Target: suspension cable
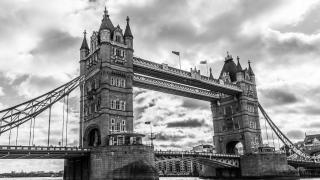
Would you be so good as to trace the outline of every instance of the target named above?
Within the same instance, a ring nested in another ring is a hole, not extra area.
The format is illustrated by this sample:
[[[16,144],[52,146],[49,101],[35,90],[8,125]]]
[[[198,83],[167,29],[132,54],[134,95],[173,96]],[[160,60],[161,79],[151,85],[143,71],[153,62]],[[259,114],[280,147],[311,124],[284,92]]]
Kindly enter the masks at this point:
[[[63,103],[63,114],[62,112],[63,116],[62,120],[63,118],[62,129],[62,139],[61,137],[62,141],[62,147],[64,143],[64,120],[65,114],[64,116],[65,110],[65,98],[64,96]]]
[[[68,144],[68,140],[67,142],[68,138],[67,140],[68,136],[68,127],[69,113],[69,103],[68,105],[69,101],[69,94],[67,94],[67,105],[66,103],[67,109],[65,110],[67,110],[66,114],[67,112],[66,117],[66,133],[65,137],[66,135],[65,143],[66,147]]]
[[[51,110],[52,106],[50,104],[49,111],[49,119],[48,132],[48,139],[47,144],[49,147],[50,141],[50,135],[51,121]]]

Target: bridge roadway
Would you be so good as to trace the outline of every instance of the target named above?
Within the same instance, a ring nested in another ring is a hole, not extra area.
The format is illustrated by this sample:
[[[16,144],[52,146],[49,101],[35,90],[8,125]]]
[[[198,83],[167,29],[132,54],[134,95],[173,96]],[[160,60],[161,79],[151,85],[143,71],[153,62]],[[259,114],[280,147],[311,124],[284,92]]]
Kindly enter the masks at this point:
[[[231,83],[225,83],[220,81],[216,79],[210,79],[209,77],[201,75],[195,72],[190,72],[174,68],[164,64],[155,63],[138,57],[133,57],[133,69],[134,73],[140,74],[152,77],[156,77],[163,80],[172,81],[182,84],[208,90],[215,92],[223,92],[223,94],[231,95],[235,95],[243,92],[238,85]]]
[[[0,159],[65,159],[69,158],[76,157],[88,156],[90,152],[90,149],[85,148],[71,147],[60,147],[48,146],[50,147],[44,146],[2,146],[4,145],[0,146]]]
[[[90,155],[91,149],[89,148],[70,147],[50,146],[10,146],[0,145],[0,159],[64,159],[76,157],[82,157]],[[195,160],[205,165],[217,167],[232,168],[239,168],[240,164],[240,156],[236,155],[222,154],[218,154],[202,152],[176,151],[167,151],[155,150],[155,159],[157,162],[161,161],[176,160],[186,159]],[[320,162],[300,160],[296,160],[288,159],[288,164],[296,167],[300,166],[305,167],[320,167]]]

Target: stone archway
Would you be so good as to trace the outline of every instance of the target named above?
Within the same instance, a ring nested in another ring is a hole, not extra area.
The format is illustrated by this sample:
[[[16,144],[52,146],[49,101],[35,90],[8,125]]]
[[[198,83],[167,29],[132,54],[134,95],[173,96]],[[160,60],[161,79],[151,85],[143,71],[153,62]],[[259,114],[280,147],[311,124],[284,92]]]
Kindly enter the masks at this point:
[[[227,143],[226,146],[226,153],[229,154],[233,154],[242,155],[244,154],[243,143],[240,141],[231,141]]]
[[[87,128],[85,135],[84,141],[84,145],[88,147],[96,147],[100,145],[101,145],[101,134],[99,128],[95,126],[90,126],[92,127]]]

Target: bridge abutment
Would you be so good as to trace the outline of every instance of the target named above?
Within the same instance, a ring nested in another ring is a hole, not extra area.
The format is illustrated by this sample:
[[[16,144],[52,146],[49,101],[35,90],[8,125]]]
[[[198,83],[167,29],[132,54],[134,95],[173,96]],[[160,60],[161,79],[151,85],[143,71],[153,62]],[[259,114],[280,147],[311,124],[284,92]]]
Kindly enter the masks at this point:
[[[98,147],[91,150],[90,156],[86,157],[67,159],[65,161],[64,176],[64,180],[159,180],[158,174],[154,166],[154,154],[153,147],[141,145],[136,146],[114,146]]]
[[[297,176],[299,175],[297,171],[294,171],[290,170],[288,165],[287,158],[285,154],[275,153],[263,153],[259,152],[261,153],[248,154],[241,156],[240,160],[241,166],[241,176],[244,177],[284,177]]]

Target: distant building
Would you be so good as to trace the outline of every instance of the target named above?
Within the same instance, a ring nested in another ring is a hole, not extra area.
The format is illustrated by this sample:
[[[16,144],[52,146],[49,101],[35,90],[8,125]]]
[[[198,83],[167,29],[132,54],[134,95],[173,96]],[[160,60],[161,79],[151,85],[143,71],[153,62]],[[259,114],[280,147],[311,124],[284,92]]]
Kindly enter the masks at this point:
[[[192,148],[192,151],[197,152],[205,152],[212,153],[216,153],[215,148],[213,145],[205,144],[200,144],[202,145],[198,145]]]
[[[312,135],[306,135],[304,141],[304,145],[307,146],[315,146],[320,145],[320,134],[316,134]]]

